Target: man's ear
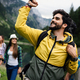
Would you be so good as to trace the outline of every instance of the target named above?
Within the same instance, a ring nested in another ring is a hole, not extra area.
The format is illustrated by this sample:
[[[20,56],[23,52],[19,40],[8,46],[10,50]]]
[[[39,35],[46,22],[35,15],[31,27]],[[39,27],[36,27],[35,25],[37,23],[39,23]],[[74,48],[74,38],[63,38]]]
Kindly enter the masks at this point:
[[[65,22],[63,25],[63,28],[66,28],[67,26],[67,24]]]

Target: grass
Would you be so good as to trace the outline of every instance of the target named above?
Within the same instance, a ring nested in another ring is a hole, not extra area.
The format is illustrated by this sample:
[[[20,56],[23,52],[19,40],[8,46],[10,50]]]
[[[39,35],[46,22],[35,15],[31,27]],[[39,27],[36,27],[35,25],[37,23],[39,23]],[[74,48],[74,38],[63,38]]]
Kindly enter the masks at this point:
[[[1,75],[0,80],[7,80],[7,78],[6,69],[4,65],[0,65],[0,73]],[[16,80],[21,80],[19,76],[20,75],[17,75]]]

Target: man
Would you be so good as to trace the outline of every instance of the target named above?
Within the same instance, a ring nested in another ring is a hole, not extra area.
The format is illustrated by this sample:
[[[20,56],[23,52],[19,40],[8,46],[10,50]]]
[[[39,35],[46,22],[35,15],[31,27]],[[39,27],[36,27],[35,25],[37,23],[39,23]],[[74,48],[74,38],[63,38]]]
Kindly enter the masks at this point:
[[[71,21],[70,17],[69,16],[65,11],[61,10],[56,10],[53,14],[53,18],[51,22],[50,29],[51,30],[47,31],[48,35],[41,41],[37,49],[36,50],[37,44],[37,42],[40,35],[43,31],[43,30],[36,29],[30,28],[30,27],[26,25],[26,21],[30,11],[31,7],[36,7],[38,6],[38,2],[37,4],[36,0],[32,0],[32,2],[30,1],[28,1],[27,5],[22,7],[22,8],[19,9],[19,14],[16,22],[15,27],[18,33],[25,38],[31,43],[32,43],[35,49],[35,54],[30,62],[30,66],[27,71],[26,74],[27,78],[30,80],[63,80],[64,74],[64,70],[63,68],[65,63],[65,61],[67,65],[66,66],[67,71],[71,74],[75,73],[77,70],[78,65],[77,56],[77,51],[76,46],[74,47],[67,44],[73,41],[73,38],[71,34],[67,32],[65,32],[70,24],[71,22],[70,22],[68,23],[69,18],[70,20]],[[67,60],[67,63],[66,60],[69,53],[70,56],[71,54],[71,58]]]

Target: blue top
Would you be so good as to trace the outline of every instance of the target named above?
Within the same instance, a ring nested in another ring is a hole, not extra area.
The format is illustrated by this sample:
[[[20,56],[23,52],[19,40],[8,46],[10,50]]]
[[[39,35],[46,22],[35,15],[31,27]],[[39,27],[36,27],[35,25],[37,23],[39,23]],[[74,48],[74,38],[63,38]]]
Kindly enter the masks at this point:
[[[80,66],[80,54],[78,57],[78,69]]]

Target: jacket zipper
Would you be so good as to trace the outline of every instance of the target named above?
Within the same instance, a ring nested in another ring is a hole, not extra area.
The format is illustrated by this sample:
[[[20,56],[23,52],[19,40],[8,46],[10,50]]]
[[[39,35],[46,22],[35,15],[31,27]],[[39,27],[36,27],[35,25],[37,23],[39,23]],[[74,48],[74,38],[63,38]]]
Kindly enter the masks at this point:
[[[52,51],[55,45],[56,41],[57,36],[56,38],[55,36],[55,41],[52,47],[48,57],[46,62],[45,63],[42,73],[42,76],[41,74],[40,80],[42,80],[43,75],[46,67],[47,65],[47,63],[50,57]]]

